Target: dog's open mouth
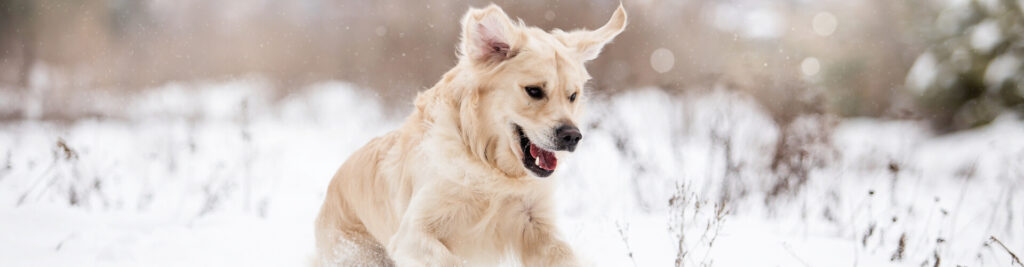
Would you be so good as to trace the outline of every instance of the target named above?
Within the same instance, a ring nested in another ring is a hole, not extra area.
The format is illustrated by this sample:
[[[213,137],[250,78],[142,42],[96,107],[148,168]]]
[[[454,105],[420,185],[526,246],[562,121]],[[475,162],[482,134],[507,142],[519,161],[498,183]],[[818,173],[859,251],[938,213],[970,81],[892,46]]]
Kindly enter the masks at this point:
[[[515,130],[520,139],[520,147],[522,151],[522,161],[524,166],[538,177],[546,177],[552,174],[557,165],[557,159],[553,152],[541,148],[532,143],[525,134],[520,126],[514,125]]]

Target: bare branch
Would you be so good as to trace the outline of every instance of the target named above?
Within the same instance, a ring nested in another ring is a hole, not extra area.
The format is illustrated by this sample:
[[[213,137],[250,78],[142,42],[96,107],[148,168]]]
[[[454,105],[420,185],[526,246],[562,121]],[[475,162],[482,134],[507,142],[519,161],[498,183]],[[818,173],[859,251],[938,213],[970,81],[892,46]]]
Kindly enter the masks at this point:
[[[1014,252],[1013,252],[1002,242],[993,236],[990,236],[990,240],[998,244],[1011,256],[1013,260],[1016,264],[1021,266],[1024,267],[1024,265]]]

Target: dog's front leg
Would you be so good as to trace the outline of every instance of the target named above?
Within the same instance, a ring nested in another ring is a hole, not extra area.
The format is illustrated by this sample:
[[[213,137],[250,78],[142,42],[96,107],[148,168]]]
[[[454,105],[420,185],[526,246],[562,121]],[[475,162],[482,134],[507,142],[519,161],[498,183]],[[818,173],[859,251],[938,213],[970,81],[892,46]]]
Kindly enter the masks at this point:
[[[400,226],[405,230],[400,230],[392,239],[389,245],[389,252],[397,266],[462,266],[462,261],[452,254],[444,244],[438,239],[425,232],[414,230],[410,227]]]
[[[520,250],[520,255],[523,266],[580,266],[580,265],[572,250],[567,243],[560,239],[553,223],[543,220],[535,218],[524,232],[522,243]]]
[[[443,218],[450,218],[444,210],[445,205],[431,195],[418,195],[412,199],[411,204],[400,222],[398,230],[389,242],[388,250],[397,266],[462,266],[463,262],[460,258],[454,255],[445,244],[441,242],[442,235],[450,224]]]

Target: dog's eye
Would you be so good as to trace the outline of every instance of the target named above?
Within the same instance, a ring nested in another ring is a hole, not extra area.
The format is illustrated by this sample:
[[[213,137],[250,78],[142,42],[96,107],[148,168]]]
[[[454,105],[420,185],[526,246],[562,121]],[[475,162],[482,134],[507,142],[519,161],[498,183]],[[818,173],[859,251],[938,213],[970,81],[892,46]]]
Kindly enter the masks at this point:
[[[570,102],[574,102],[576,100],[577,94],[575,91],[569,98]]]
[[[544,97],[544,93],[542,89],[540,87],[536,86],[526,86],[524,89],[529,96],[534,99],[540,99]]]

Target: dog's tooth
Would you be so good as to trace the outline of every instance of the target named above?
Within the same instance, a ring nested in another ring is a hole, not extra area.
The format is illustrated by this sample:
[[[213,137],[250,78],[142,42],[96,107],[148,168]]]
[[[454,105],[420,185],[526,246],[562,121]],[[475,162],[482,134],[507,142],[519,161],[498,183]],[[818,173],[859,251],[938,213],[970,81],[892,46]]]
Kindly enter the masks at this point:
[[[536,158],[535,159],[535,165],[537,166],[541,166],[540,163],[541,163],[541,159],[538,157]]]

